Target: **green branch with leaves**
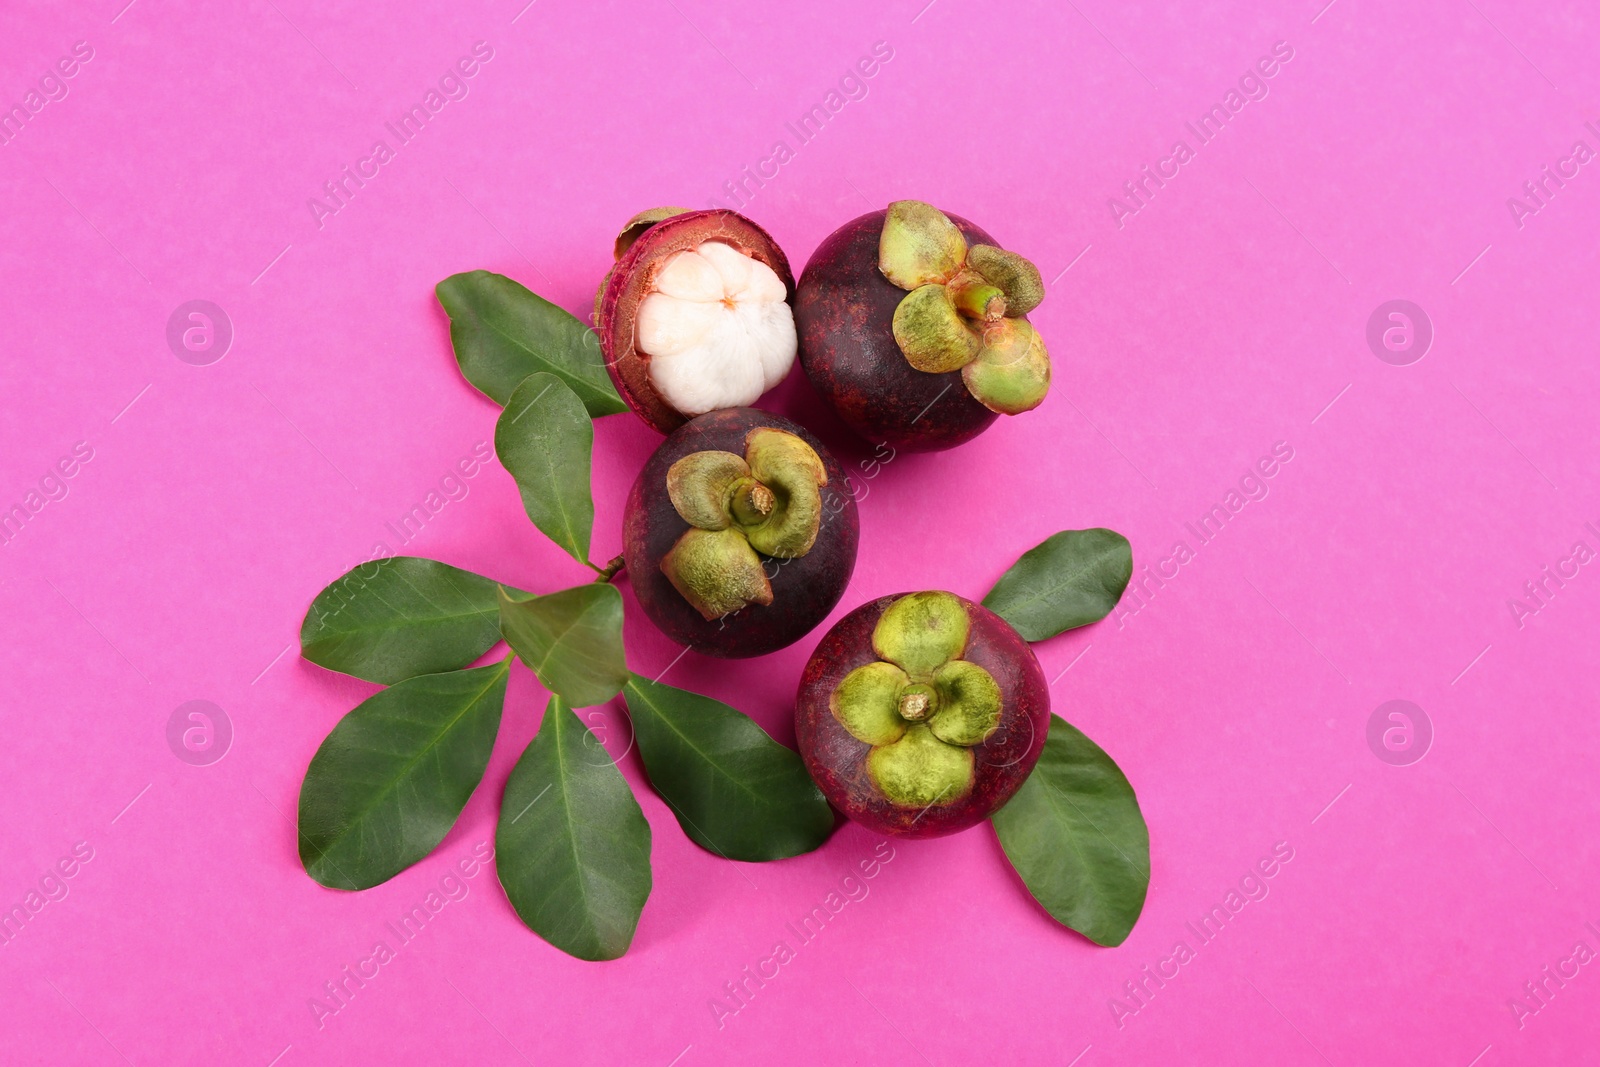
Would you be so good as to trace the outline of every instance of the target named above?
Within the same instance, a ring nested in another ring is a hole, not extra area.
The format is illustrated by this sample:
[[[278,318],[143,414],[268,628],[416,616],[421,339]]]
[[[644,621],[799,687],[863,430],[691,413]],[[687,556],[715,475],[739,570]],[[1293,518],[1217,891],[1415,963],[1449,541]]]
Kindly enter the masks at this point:
[[[797,756],[734,707],[630,672],[623,647],[623,600],[614,584],[621,561],[598,565],[589,559],[594,512],[591,486],[592,418],[625,410],[602,365],[593,332],[579,320],[503,276],[478,271],[451,277],[438,285],[461,371],[474,386],[503,407],[494,435],[496,456],[515,481],[530,522],[564,551],[598,573],[593,582],[538,594],[430,559],[400,556],[363,563],[317,595],[301,627],[302,655],[325,668],[388,686],[346,714],[317,749],[301,787],[298,824],[300,859],[313,880],[333,888],[356,890],[381,884],[427,856],[449,832],[483,777],[500,727],[511,662],[519,659],[550,693],[542,724],[506,781],[495,839],[498,879],[521,920],[547,942],[580,959],[615,959],[627,950],[651,887],[651,830],[624,776],[574,710],[624,697],[648,780],[692,841],[720,857],[752,862],[786,858],[817,849],[833,831],[834,815]],[[503,639],[512,653],[490,666],[470,667]]]

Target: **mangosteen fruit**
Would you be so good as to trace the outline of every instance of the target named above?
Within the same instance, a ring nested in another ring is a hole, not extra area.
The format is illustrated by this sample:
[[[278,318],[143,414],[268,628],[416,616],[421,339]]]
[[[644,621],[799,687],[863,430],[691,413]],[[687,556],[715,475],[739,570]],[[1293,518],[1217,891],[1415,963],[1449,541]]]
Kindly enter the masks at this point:
[[[1029,260],[1001,248],[980,228],[923,202],[906,200],[858,218],[838,229],[817,248],[802,274],[795,301],[801,362],[811,382],[847,423],[866,439],[909,451],[934,451],[966,443],[987,428],[999,414],[1019,414],[1040,405],[1049,387],[1050,363],[1044,344],[1025,316],[1044,298],[1041,276]]]
[[[807,431],[791,421],[751,408],[729,408],[697,416],[671,433],[646,464],[629,492],[624,515],[624,556],[632,587],[647,616],[671,639],[709,655],[733,658],[761,655],[789,645],[813,629],[836,607],[853,572],[859,537],[858,511],[838,461]]]
[[[607,368],[622,398],[648,425],[668,434],[691,418],[713,410],[748,405],[787,376],[796,356],[797,340],[791,305],[795,284],[786,258],[771,237],[756,224],[729,209],[692,211],[669,207],[639,213],[623,228],[615,243],[616,262],[597,293],[595,319]]]
[[[797,698],[796,729],[799,750],[811,775],[831,804],[855,821],[877,832],[910,837],[933,837],[955,832],[982,821],[1003,806],[1023,783],[1039,758],[1049,731],[1049,688],[1031,646],[1005,621],[981,605],[941,590],[880,597],[847,614],[823,638],[804,669]]]

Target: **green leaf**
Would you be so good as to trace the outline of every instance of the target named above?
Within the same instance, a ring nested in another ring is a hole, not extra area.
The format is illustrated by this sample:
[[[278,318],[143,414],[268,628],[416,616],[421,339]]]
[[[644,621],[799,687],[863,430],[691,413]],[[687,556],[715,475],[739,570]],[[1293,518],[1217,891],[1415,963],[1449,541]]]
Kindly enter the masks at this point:
[[[499,880],[522,922],[546,941],[572,956],[591,961],[615,959],[626,953],[651,886],[651,829],[622,774],[609,759],[596,759],[597,742],[584,743],[589,730],[559,697],[551,697],[539,731],[519,759],[506,784],[496,836],[496,863]]]
[[[502,406],[527,375],[542,371],[557,375],[578,395],[591,415],[597,417],[626,410],[605,369],[598,337],[584,322],[505,276],[481,270],[452,275],[436,285],[436,297],[451,318],[451,337],[458,364],[470,383]]]
[[[499,641],[497,583],[488,578],[429,559],[399,555],[356,566],[317,595],[303,621],[300,638],[304,657],[322,667],[388,685],[414,676],[457,669],[471,663]]]
[[[594,427],[579,398],[555,375],[540,372],[528,376],[511,394],[495,428],[495,451],[501,463],[516,481],[526,512],[537,528],[580,562],[587,563],[593,522],[591,463]]]
[[[315,881],[332,888],[357,890],[379,885],[426,856],[448,833],[484,773],[498,731],[511,658],[476,669],[412,677],[378,693],[351,710],[332,730],[310,762],[299,796],[299,850],[302,864]]]
[[[511,647],[547,689],[573,707],[602,704],[615,696],[629,677],[622,642],[623,603],[619,591],[609,583],[591,583],[539,597],[502,589],[499,596],[501,632]]]
[[[623,688],[638,746],[654,789],[670,806],[687,836],[702,848],[728,859],[756,862],[792,857],[817,849],[834,829],[834,815],[796,752],[776,742],[746,714],[711,698],[632,675]]]
[[[1144,907],[1150,872],[1148,831],[1132,787],[1114,761],[1086,735],[1054,715],[1040,760],[1019,791],[991,818],[1004,851],[1033,896],[1055,920],[1108,947],[1123,943]]]
[[[1132,551],[1126,538],[1108,528],[1059,531],[1025,554],[1002,576],[981,603],[999,615],[1029,641],[1042,640],[1104,618],[1118,602],[1132,574]]]

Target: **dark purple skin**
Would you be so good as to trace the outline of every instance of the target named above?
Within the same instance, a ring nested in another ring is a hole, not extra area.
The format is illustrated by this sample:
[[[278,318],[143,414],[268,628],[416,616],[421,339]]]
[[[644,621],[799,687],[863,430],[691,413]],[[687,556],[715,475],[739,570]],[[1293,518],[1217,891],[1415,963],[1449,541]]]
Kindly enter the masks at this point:
[[[630,583],[645,613],[671,639],[706,654],[726,658],[756,657],[788,646],[815,628],[836,607],[853,573],[859,538],[859,519],[856,502],[848,490],[843,469],[823,445],[804,428],[784,418],[752,408],[730,408],[701,415],[671,433],[646,464],[631,489],[625,506],[623,534],[624,554]],[[666,473],[673,463],[688,454],[712,449],[745,455],[747,432],[758,427],[771,427],[795,434],[813,448],[822,461],[829,481],[821,490],[824,507],[818,535],[811,549],[803,556],[785,561],[763,557],[774,598],[770,605],[755,604],[710,622],[683,598],[660,568],[660,562],[689,526],[676,511],[668,495]]]
[[[857,218],[834,232],[814,252],[799,282],[795,304],[800,360],[814,387],[828,400],[844,421],[866,440],[906,451],[934,451],[952,448],[976,437],[999,417],[970,395],[959,371],[933,375],[910,366],[892,334],[893,312],[907,293],[887,280],[878,269],[878,244],[887,211],[881,210]],[[987,233],[960,217],[948,215],[971,244],[997,244]]]
[[[1005,621],[981,605],[960,598],[972,618],[968,646],[961,658],[985,668],[999,684],[1003,699],[1000,725],[987,741],[974,747],[974,782],[968,795],[958,801],[921,810],[899,807],[887,799],[869,777],[865,761],[872,747],[850,735],[830,710],[830,695],[849,672],[879,658],[872,646],[872,633],[882,613],[905,593],[872,600],[846,615],[823,638],[803,671],[796,704],[796,733],[799,750],[810,773],[830,803],[853,821],[880,833],[912,838],[938,837],[963,830],[988,818],[1014,795],[1037,763],[1048,733],[1050,714],[1049,687],[1031,646]]]

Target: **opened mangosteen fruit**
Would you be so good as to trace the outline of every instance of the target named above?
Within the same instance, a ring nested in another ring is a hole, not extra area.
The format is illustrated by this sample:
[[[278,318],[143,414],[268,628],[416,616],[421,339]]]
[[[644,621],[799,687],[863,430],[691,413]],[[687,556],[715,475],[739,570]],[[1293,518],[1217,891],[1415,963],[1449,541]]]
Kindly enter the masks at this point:
[[[888,209],[861,216],[837,230],[816,249],[801,278],[795,304],[802,364],[811,381],[847,423],[866,439],[913,452],[950,448],[975,438],[1001,414],[1019,414],[1040,405],[1049,387],[1051,365],[1042,340],[1025,317],[1045,295],[1039,272],[1026,258],[1000,248],[983,229],[919,201],[896,201]]]
[[[911,837],[933,837],[959,831],[986,819],[1006,803],[1030,774],[1043,748],[1049,730],[1050,706],[1047,682],[1030,645],[1009,624],[984,607],[948,592],[931,591],[880,597],[845,616],[823,638],[804,669],[797,698],[796,731],[799,750],[814,780],[832,805],[870,830]]]
[[[840,465],[808,431],[786,419],[750,408],[731,408],[697,416],[674,431],[647,462],[630,491],[624,513],[624,554],[632,588],[647,615],[671,639],[710,655],[733,658],[763,655],[793,643],[820,623],[838,603],[853,572],[859,536],[859,514]]]
[[[615,240],[616,262],[597,293],[595,319],[607,368],[622,398],[649,426],[670,434],[690,418],[715,410],[748,405],[787,376],[796,356],[797,340],[791,305],[795,285],[786,258],[770,236],[750,220],[729,210],[690,211],[668,207],[643,212],[630,220]]]

